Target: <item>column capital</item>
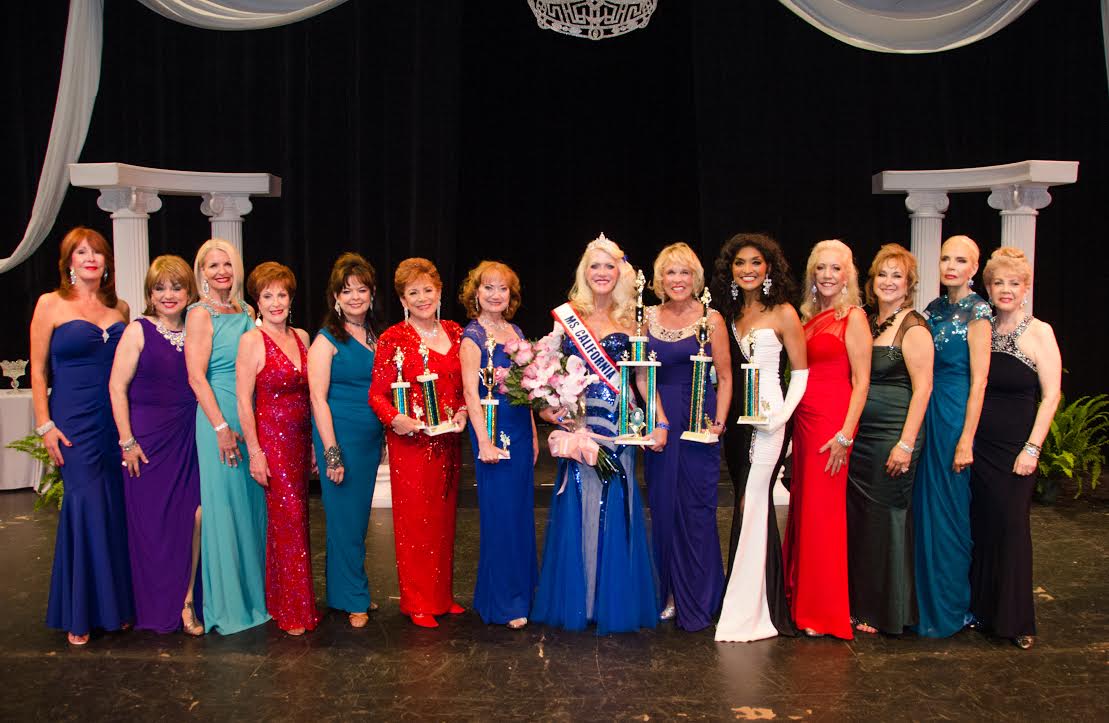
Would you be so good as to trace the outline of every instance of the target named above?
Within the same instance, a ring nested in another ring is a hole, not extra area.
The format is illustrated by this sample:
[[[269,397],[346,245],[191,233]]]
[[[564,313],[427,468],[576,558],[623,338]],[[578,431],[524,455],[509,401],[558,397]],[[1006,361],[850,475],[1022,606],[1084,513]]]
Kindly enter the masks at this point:
[[[915,190],[908,193],[905,200],[905,206],[911,212],[911,216],[915,218],[943,218],[943,213],[948,209],[949,201],[946,191],[942,190]]]
[[[989,206],[1002,212],[1002,214],[1011,213],[1026,215],[1037,215],[1037,210],[1047,206],[1053,201],[1046,185],[1036,184],[1007,184],[992,187],[988,200]]]
[[[199,209],[213,221],[241,221],[243,216],[249,213],[253,207],[248,194],[228,193],[206,193],[202,195],[203,199]]]
[[[97,203],[99,208],[111,214],[113,219],[120,218],[148,218],[148,214],[160,210],[162,202],[156,191],[133,187],[102,188]]]

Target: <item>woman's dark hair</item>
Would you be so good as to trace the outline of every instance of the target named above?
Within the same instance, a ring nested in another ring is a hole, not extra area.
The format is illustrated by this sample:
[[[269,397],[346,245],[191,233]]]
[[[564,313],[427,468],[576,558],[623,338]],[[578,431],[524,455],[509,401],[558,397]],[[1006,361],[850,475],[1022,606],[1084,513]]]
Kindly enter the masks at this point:
[[[744,297],[741,292],[734,299],[730,288],[733,280],[732,268],[736,255],[743,249],[749,247],[757,249],[770,267],[769,276],[772,282],[768,295],[761,297],[763,303],[768,309],[783,303],[790,303],[798,291],[787,260],[779,245],[771,236],[761,233],[739,233],[727,240],[721,249],[715,262],[710,288],[713,296],[713,305],[727,320],[735,319],[741,314],[744,306]]]
[[[323,325],[331,334],[336,341],[345,342],[350,336],[345,327],[343,319],[335,309],[336,297],[341,293],[350,277],[355,277],[368,287],[371,295],[370,304],[365,321],[371,339],[376,339],[378,330],[375,321],[377,303],[376,296],[376,273],[373,266],[361,255],[353,252],[346,252],[339,257],[333,266],[326,289],[326,311]]]

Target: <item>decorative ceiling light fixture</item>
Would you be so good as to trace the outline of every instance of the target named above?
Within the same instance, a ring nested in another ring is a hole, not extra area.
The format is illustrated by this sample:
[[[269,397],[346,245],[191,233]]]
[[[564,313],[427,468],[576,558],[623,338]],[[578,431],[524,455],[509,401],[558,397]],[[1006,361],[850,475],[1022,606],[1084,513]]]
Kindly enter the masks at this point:
[[[657,0],[527,0],[540,27],[571,36],[599,40],[613,37],[646,27],[657,5]]]

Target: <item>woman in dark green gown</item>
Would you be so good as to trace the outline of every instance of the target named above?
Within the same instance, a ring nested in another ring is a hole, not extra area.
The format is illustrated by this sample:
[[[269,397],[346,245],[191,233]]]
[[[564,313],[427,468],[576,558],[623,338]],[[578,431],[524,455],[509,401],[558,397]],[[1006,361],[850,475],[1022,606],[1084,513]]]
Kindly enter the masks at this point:
[[[917,621],[911,505],[915,470],[923,439],[921,426],[931,392],[933,344],[925,318],[910,308],[917,281],[915,258],[905,249],[894,243],[883,246],[873,261],[866,286],[867,301],[875,311],[869,318],[874,342],[869,391],[849,465],[847,494],[849,591],[853,623],[860,632],[898,634]]]

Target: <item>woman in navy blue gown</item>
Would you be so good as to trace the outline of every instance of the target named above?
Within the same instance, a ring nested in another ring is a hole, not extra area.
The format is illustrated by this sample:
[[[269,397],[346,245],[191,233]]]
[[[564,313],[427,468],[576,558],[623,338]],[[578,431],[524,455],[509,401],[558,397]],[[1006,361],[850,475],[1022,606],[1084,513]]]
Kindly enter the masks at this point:
[[[646,481],[651,514],[652,543],[660,582],[660,599],[666,601],[660,619],[674,619],[681,630],[696,631],[708,627],[719,610],[723,593],[724,575],[716,513],[721,449],[719,441],[704,443],[681,439],[681,434],[691,428],[692,356],[699,352],[698,332],[703,317],[709,324],[709,342],[702,351],[712,356],[719,386],[715,387],[705,379],[703,414],[710,423],[705,430],[721,436],[730,402],[732,385],[730,357],[725,323],[720,314],[696,301],[704,289],[704,269],[691,248],[682,242],[665,247],[655,259],[652,289],[664,303],[646,310],[650,352],[655,352],[660,363],[656,388],[670,426],[671,440],[660,453],[645,454]]]
[[[60,470],[66,494],[59,516],[46,624],[67,631],[70,644],[85,645],[92,629],[117,630],[132,623],[134,615],[129,562],[120,449],[116,438],[108,390],[108,381],[116,348],[130,314],[127,304],[117,298],[114,285],[114,260],[106,238],[90,228],[77,227],[62,239],[59,266],[61,278],[58,290],[39,297],[31,324],[31,373],[36,429],[54,465]]]
[[[941,246],[940,274],[945,293],[927,305],[926,313],[935,349],[932,393],[924,421],[925,438],[914,484],[912,500],[918,624],[915,630],[924,637],[946,637],[960,631],[969,620],[971,548],[970,521],[970,467],[974,460],[973,441],[980,417],[990,363],[990,307],[982,297],[972,291],[973,277],[978,270],[979,252],[976,243],[966,236],[953,236]]]
[[[464,330],[460,349],[463,389],[470,420],[470,436],[474,459],[480,510],[480,546],[477,578],[474,594],[474,608],[485,623],[506,624],[515,630],[526,625],[538,576],[534,516],[534,465],[539,451],[530,408],[510,405],[506,396],[494,391],[496,428],[492,440],[487,433],[485,416],[490,408],[481,403],[487,396],[489,380],[481,376],[489,361],[489,344],[493,346],[493,367],[507,368],[510,363],[504,344],[524,337],[518,326],[509,322],[521,301],[518,276],[501,262],[484,261],[468,273],[459,297],[472,320]]]
[[[560,458],[552,497],[539,583],[531,616],[532,621],[578,631],[595,622],[598,635],[655,627],[659,610],[654,571],[647,539],[642,504],[635,480],[635,449],[601,442],[618,456],[621,468],[616,478],[605,483],[591,466]],[[562,353],[580,356],[601,379],[585,389],[585,423],[589,432],[606,437],[616,437],[618,413],[618,374],[615,362],[627,348],[634,317],[634,272],[618,245],[602,236],[589,244],[578,265],[569,302],[553,310],[557,330],[562,330]],[[545,409],[540,415],[552,423],[561,423],[564,411]],[[667,431],[661,427],[654,432],[656,450],[666,446]]]

